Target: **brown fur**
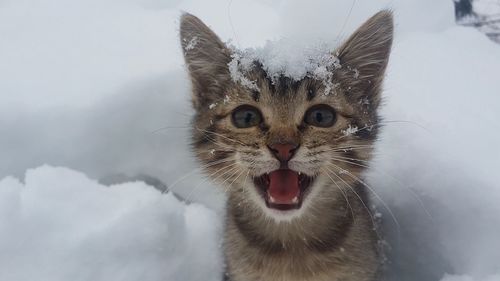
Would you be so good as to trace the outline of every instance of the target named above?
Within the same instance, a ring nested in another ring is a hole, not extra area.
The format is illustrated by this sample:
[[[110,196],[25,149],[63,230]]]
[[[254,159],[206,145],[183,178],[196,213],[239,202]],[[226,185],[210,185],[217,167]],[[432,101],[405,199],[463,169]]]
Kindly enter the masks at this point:
[[[231,52],[219,38],[197,18],[188,14],[182,15],[180,33],[182,46],[193,87],[193,102],[196,112],[193,122],[193,149],[209,177],[223,187],[228,194],[228,210],[224,245],[229,278],[234,281],[351,281],[369,281],[375,279],[379,271],[379,258],[375,228],[370,212],[366,187],[361,178],[370,156],[379,126],[377,111],[383,78],[391,47],[393,30],[392,15],[387,11],[382,11],[371,18],[335,51],[343,68],[333,71],[332,81],[338,85],[330,95],[322,95],[325,85],[311,77],[296,82],[287,77],[282,77],[273,83],[257,61],[253,69],[246,74],[249,80],[257,82],[258,92],[231,80],[227,64],[231,61]],[[300,215],[288,220],[275,219],[259,204],[252,178],[276,166],[276,161],[268,149],[269,143],[300,143],[299,149],[289,164],[317,177]],[[328,104],[337,111],[337,120],[333,127],[323,128],[310,126],[304,123],[304,113],[314,104]],[[246,104],[260,109],[264,122],[258,126],[244,129],[234,127],[231,121],[231,113],[236,107]],[[345,134],[346,129],[358,127],[354,134]]]

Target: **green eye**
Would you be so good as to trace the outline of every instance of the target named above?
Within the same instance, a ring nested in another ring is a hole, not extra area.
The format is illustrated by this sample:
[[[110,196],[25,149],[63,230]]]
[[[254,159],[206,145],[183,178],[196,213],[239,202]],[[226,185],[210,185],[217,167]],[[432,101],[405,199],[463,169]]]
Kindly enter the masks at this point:
[[[333,108],[329,106],[324,104],[319,104],[321,105],[316,105],[307,110],[304,120],[305,123],[313,126],[320,127],[324,128],[333,126],[336,121],[336,113]]]
[[[247,128],[259,125],[262,121],[262,117],[260,112],[257,108],[247,105],[243,105],[238,107],[232,112],[232,121],[234,125],[238,128]]]

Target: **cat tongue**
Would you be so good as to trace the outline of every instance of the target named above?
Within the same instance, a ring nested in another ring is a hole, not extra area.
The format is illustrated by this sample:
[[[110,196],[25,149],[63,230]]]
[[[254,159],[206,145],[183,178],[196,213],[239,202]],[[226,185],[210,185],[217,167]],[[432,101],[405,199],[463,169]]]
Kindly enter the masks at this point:
[[[267,191],[268,195],[273,198],[270,203],[281,204],[291,204],[298,203],[294,199],[298,198],[300,194],[299,181],[298,173],[294,171],[287,169],[273,171],[269,175],[269,181],[270,179],[269,187]]]

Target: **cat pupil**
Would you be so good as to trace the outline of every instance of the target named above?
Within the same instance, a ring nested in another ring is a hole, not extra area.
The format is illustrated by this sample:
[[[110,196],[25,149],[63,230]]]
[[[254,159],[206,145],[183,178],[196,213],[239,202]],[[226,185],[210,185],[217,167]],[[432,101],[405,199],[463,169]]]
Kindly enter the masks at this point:
[[[247,112],[244,121],[245,119],[245,123],[247,123],[247,124],[251,122],[253,115],[251,112]]]
[[[321,123],[323,121],[323,117],[321,113],[322,112],[317,112],[316,115],[316,119],[318,123]]]

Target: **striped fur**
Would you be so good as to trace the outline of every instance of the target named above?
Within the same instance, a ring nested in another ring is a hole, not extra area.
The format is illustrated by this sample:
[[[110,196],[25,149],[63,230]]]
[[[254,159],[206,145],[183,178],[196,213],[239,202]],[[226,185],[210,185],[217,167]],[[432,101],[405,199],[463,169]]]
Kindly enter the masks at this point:
[[[249,81],[254,81],[258,90],[252,89],[232,80],[228,67],[232,52],[209,28],[193,15],[182,15],[180,33],[186,64],[192,81],[193,103],[196,113],[193,119],[192,141],[194,152],[211,180],[217,183],[227,192],[228,198],[224,249],[227,262],[227,277],[234,281],[374,281],[380,270],[377,236],[370,212],[368,190],[361,178],[370,158],[380,125],[377,109],[379,105],[384,75],[392,43],[393,25],[391,12],[383,10],[368,20],[342,45],[331,53],[337,55],[342,66],[333,73],[332,81],[336,86],[329,95],[324,95],[325,84],[310,77],[297,81],[284,76],[272,81],[259,62],[245,75]],[[281,215],[267,210],[251,179],[277,168],[277,162],[268,149],[267,144],[292,141],[301,145],[288,165],[293,169],[317,177],[301,209],[290,215]],[[304,124],[304,114],[312,105],[327,104],[337,111],[337,122],[331,127],[325,129]],[[231,121],[231,111],[243,104],[252,106],[260,110],[264,121],[258,126],[243,129],[235,127]]]

